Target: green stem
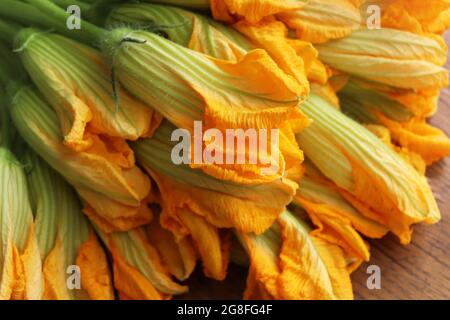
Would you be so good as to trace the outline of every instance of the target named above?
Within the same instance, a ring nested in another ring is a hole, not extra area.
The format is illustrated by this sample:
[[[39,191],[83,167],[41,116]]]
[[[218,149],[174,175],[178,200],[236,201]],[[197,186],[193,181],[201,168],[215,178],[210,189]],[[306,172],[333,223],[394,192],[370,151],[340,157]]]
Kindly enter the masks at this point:
[[[7,65],[9,61],[4,59],[4,54],[8,54],[7,50],[8,51],[7,47],[0,43],[0,57],[2,58],[2,62],[0,65],[0,117],[1,133],[0,146],[4,147],[9,149],[11,145],[12,135],[10,125],[9,112],[7,106],[7,101],[6,86],[10,79],[10,71]]]
[[[75,0],[52,0],[52,2],[61,7],[65,9],[72,5],[75,5],[79,7],[82,13],[87,12],[90,10],[91,6],[90,4],[83,2]]]
[[[20,79],[20,75],[23,71],[20,63],[17,57],[15,56],[11,47],[11,43],[7,45],[0,43],[0,83],[5,89],[12,81]]]
[[[11,100],[20,89],[27,83],[26,78],[26,73],[22,66],[19,58],[13,52],[10,46],[0,43],[0,69],[0,95],[1,138],[1,146],[5,147],[12,151],[16,146],[16,141],[17,135],[11,120],[9,110],[9,105]],[[21,27],[19,26],[16,31],[20,31]]]
[[[204,9],[206,10],[210,8],[210,0],[144,0],[144,2],[158,3],[159,4],[170,5],[184,7],[190,9]]]
[[[72,36],[77,33],[79,37],[82,37],[85,41],[93,43],[99,43],[107,31],[88,22],[82,19],[81,28],[79,29],[69,30],[67,24],[71,16],[71,14],[67,12],[48,0],[27,0],[31,5],[52,19],[53,23],[47,27],[54,28],[59,32]]]
[[[93,0],[88,3],[77,0],[51,0],[56,4],[65,9],[70,5],[76,5],[80,7],[81,11],[81,17],[86,20],[98,26],[103,26],[108,15],[113,6],[123,2],[123,0]]]
[[[11,145],[12,135],[11,131],[10,130],[10,125],[9,112],[7,108],[6,101],[7,101],[6,96],[6,94],[3,89],[0,88],[0,123],[1,127],[0,146],[9,149]]]
[[[45,26],[51,23],[51,20],[46,16],[41,13],[33,7],[27,4],[17,0],[0,0],[0,16],[16,21],[25,25]]]
[[[16,34],[21,28],[20,26],[14,23],[10,22],[6,22],[5,20],[1,19],[0,20],[0,40],[1,40],[9,44],[12,44],[15,36]]]

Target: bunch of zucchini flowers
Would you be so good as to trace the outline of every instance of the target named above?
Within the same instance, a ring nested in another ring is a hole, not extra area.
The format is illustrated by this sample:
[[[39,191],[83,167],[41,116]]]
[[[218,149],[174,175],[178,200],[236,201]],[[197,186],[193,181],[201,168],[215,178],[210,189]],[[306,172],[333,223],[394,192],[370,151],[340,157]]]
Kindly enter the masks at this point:
[[[441,35],[450,25],[450,2],[446,0],[373,0],[147,0],[139,2],[114,0],[0,0],[0,299],[169,299],[188,292],[185,282],[199,263],[206,277],[224,281],[230,261],[249,268],[244,299],[353,299],[350,274],[370,257],[369,238],[378,239],[391,232],[405,245],[411,241],[413,224],[439,222],[440,212],[425,176],[426,167],[450,154],[450,141],[443,132],[425,122],[435,113],[440,90],[448,86],[448,73],[444,67],[448,50]],[[268,150],[224,146],[218,137],[231,130],[278,130]],[[200,142],[204,156],[220,161],[191,161],[193,148],[181,155],[187,162],[175,163],[172,155],[177,152],[176,131],[205,134]],[[380,28],[367,28],[367,6],[376,4],[381,9]],[[70,12],[75,4],[81,13],[81,22]],[[250,163],[235,161],[242,158],[262,160]],[[207,137],[207,130],[214,128],[216,135]],[[275,165],[268,173],[267,164]]]

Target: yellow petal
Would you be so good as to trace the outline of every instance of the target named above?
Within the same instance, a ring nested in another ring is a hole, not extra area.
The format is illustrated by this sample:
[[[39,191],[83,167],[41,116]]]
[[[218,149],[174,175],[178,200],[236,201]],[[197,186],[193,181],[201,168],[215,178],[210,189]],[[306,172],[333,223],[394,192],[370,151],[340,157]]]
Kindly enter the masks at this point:
[[[393,140],[402,146],[420,155],[425,160],[428,165],[450,155],[450,140],[443,131],[428,124],[422,119],[413,119],[407,122],[401,123],[392,120],[380,113],[377,114],[382,124],[386,126],[390,130]]]
[[[325,85],[314,84],[314,82],[311,86],[311,89],[314,94],[321,97],[334,107],[339,110],[340,108],[340,103],[339,99],[330,83],[326,83]]]
[[[167,299],[176,294],[181,294],[187,292],[187,287],[179,285],[172,280],[166,267],[163,263],[161,257],[156,249],[149,243],[144,229],[137,229],[127,232],[116,232],[107,234],[97,229],[99,235],[111,253],[113,261],[114,285],[122,297],[138,300],[147,299],[154,300]]]
[[[92,300],[114,300],[114,295],[112,289],[111,277],[105,253],[94,233],[91,231],[88,240],[82,244],[77,254],[76,263],[82,271],[81,276],[81,283],[83,288]]]
[[[251,185],[247,184],[243,185],[217,179],[206,174],[200,170],[193,169],[185,164],[176,165],[172,162],[171,157],[172,148],[174,144],[169,140],[173,127],[164,122],[152,139],[142,139],[133,145],[140,165],[146,169],[155,179],[167,205],[167,210],[175,212],[179,208],[187,208],[206,219],[209,223],[219,228],[236,228],[245,232],[252,232],[261,233],[271,225],[278,215],[282,213],[286,205],[292,200],[297,184],[287,177],[261,184]]]
[[[181,184],[159,174],[152,174],[165,198],[170,210],[175,211],[179,208],[186,207],[198,214],[206,218],[208,222],[217,227],[224,228],[234,227],[245,232],[254,232],[259,234],[268,228],[282,211],[286,202],[289,202],[288,198],[293,197],[287,195],[286,199],[270,196],[272,200],[271,204],[266,199],[265,203],[258,203],[257,201],[237,195],[229,195],[204,188],[200,188],[187,184]],[[263,194],[260,190],[256,189],[256,197],[261,197],[261,202]],[[268,192],[272,188],[266,187]],[[283,191],[280,190],[280,197]],[[269,196],[266,192],[263,193]]]
[[[221,236],[219,230],[210,224],[203,218],[197,215],[191,211],[186,209],[181,209],[177,211],[177,217],[181,223],[185,226],[193,240],[198,250],[203,263],[205,275],[216,280],[225,280],[227,268],[228,266],[229,242],[226,236]],[[163,210],[163,216],[165,213]]]
[[[259,236],[236,233],[248,254],[251,262],[247,289],[243,298],[300,299],[352,299],[353,295],[349,274],[346,268],[346,263],[342,251],[336,246],[314,238],[309,235],[309,228],[303,222],[292,216],[289,212],[285,212],[271,229],[264,234]]]
[[[254,25],[247,22],[240,22],[234,25],[236,29],[245,35],[259,46],[267,51],[272,58],[284,72],[294,77],[302,87],[308,88],[303,94],[307,95],[309,91],[309,84],[306,76],[305,63],[301,56],[298,55],[296,50],[291,44],[294,40],[288,41],[287,37],[288,31],[284,24],[278,21],[272,20],[266,20]]]
[[[43,272],[45,284],[45,290],[43,295],[43,299],[48,300],[69,300],[71,297],[67,288],[66,277],[66,269],[64,263],[64,252],[61,243],[60,239],[57,239],[54,247],[49,253],[43,264]]]
[[[290,28],[295,30],[299,39],[315,43],[323,43],[329,40],[341,38],[347,36],[353,31],[359,28],[361,23],[361,19],[359,7],[355,6],[350,0],[336,0],[331,2],[326,0],[308,0],[303,8],[284,12],[277,14],[277,18],[284,22]]]
[[[259,21],[264,17],[288,10],[292,10],[300,8],[305,4],[301,1],[281,0],[211,0],[211,7],[212,13],[215,19],[227,22],[233,22],[238,18],[242,17],[251,23],[255,23]]]
[[[450,25],[450,2],[443,0],[432,0],[425,3],[425,2],[418,0],[411,0],[407,1],[403,0],[396,0],[392,1],[382,0],[378,0],[373,3],[380,6],[382,10],[382,25],[386,27],[400,29],[410,31],[419,34],[423,34],[429,32],[439,34],[443,33]]]
[[[168,230],[161,226],[159,219],[155,219],[148,225],[147,234],[149,241],[158,251],[164,263],[167,267],[170,273],[179,280],[182,281],[187,279],[193,271],[196,265],[196,252],[191,239],[187,238],[180,239],[176,239],[174,235]]]
[[[310,233],[312,235],[337,245],[343,249],[348,254],[364,261],[368,261],[370,256],[368,245],[365,242],[353,227],[351,221],[345,218],[345,215],[338,212],[332,207],[325,204],[318,204],[299,197],[298,201],[301,205],[308,213],[312,221],[317,228]]]

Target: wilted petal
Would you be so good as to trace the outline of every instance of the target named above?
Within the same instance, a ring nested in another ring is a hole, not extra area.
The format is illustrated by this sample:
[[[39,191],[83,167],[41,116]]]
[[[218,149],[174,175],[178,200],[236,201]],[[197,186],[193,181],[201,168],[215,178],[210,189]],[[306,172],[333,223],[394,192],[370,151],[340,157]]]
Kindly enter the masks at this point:
[[[420,0],[373,0],[368,1],[367,5],[377,5],[381,8],[382,16],[381,23],[383,27],[394,28],[412,32],[419,34],[430,33],[442,34],[450,25],[450,3],[445,0],[433,0],[425,2]]]
[[[355,4],[348,0],[336,0],[332,1],[322,0],[310,0],[300,9],[287,11],[277,14],[277,18],[286,24],[290,28],[295,30],[298,38],[307,41],[314,43],[323,43],[329,40],[341,38],[347,36],[353,31],[359,28],[361,23],[361,18],[359,8]]]
[[[212,13],[215,19],[227,22],[233,22],[241,18],[245,19],[251,23],[255,23],[268,16],[284,11],[298,9],[305,5],[305,1],[279,0],[211,0],[211,7]]]
[[[353,299],[353,294],[350,279],[343,253],[339,247],[309,235],[310,229],[306,224],[288,212],[284,212],[273,226],[264,234],[257,236],[250,234],[237,233],[238,237],[248,254],[251,261],[247,288],[243,298],[274,299]]]
[[[113,260],[114,286],[121,296],[125,298],[137,300],[147,299],[154,300],[167,299],[176,294],[181,294],[187,292],[187,287],[179,285],[172,280],[168,271],[156,249],[149,243],[144,229],[137,229],[127,232],[116,232],[107,234],[98,229],[99,235],[112,255]]]
[[[170,273],[179,280],[182,281],[187,279],[193,271],[196,265],[197,255],[191,239],[187,238],[177,239],[173,233],[161,226],[159,219],[153,219],[151,223],[148,225],[147,234],[149,241],[158,251],[164,263],[167,267]]]
[[[282,213],[286,205],[291,201],[297,187],[296,183],[286,177],[273,181],[261,184],[249,185],[243,185],[217,179],[206,174],[200,170],[191,168],[185,164],[176,165],[172,160],[171,154],[174,143],[169,140],[174,127],[167,122],[164,122],[151,139],[143,139],[133,144],[133,148],[136,153],[138,161],[145,169],[151,173],[157,182],[167,205],[167,209],[175,211],[179,208],[187,208],[205,218],[211,224],[220,228],[228,228],[233,227],[243,231],[261,233],[271,225],[278,215]]]

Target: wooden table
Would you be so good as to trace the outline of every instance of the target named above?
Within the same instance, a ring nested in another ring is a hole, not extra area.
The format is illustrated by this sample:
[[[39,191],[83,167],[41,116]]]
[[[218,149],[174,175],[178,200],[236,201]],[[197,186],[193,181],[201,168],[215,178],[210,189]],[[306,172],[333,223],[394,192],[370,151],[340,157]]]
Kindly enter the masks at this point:
[[[435,225],[419,225],[414,228],[413,240],[411,244],[407,246],[400,245],[396,238],[390,235],[380,240],[370,241],[372,256],[370,262],[362,265],[352,276],[353,287],[356,299],[450,299],[450,251],[450,221],[450,157],[428,168],[427,175],[440,207],[442,215],[442,221]],[[246,270],[231,264],[226,281],[222,282],[213,281],[202,276],[201,270],[197,270],[193,277],[187,282],[190,287],[190,293],[178,298],[183,299],[240,299],[245,288]],[[450,136],[450,89],[448,88],[442,92],[439,110],[430,122],[443,130]],[[365,284],[369,275],[366,272],[368,265],[378,265],[381,269],[381,290],[369,290]],[[450,45],[450,31],[446,35],[446,41]],[[450,70],[450,53],[446,67]]]

